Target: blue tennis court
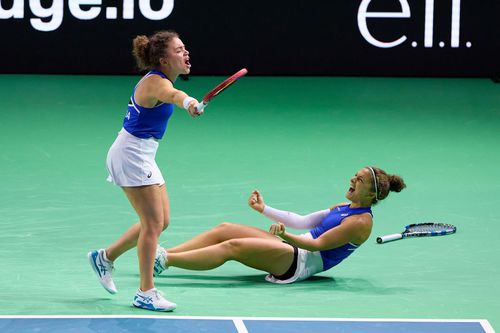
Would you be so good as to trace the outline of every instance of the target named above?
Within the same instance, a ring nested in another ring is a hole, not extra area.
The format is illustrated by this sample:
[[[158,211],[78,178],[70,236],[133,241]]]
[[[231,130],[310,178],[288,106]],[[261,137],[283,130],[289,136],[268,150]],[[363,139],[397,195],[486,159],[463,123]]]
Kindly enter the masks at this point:
[[[322,318],[272,318],[206,317],[154,316],[10,316],[0,317],[0,331],[5,333],[18,332],[56,333],[62,332],[183,332],[228,333],[300,333],[304,332],[327,333],[339,333],[343,332],[356,333],[386,333],[407,332],[418,333],[441,332],[466,333],[495,333],[487,320],[424,320],[376,319],[344,319]]]

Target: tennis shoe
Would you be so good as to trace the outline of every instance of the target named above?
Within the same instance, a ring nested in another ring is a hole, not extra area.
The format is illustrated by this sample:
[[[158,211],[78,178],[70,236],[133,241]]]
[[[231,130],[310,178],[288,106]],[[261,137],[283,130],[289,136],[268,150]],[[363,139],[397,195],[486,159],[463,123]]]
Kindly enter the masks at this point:
[[[113,263],[105,258],[105,249],[101,249],[99,250],[95,250],[88,253],[88,257],[89,263],[96,274],[98,279],[101,284],[109,293],[114,294],[118,292],[112,278],[112,272],[114,269]]]
[[[173,311],[177,306],[176,304],[165,299],[160,291],[155,288],[153,288],[147,291],[142,291],[138,289],[133,301],[133,306],[144,309],[154,311]]]
[[[167,269],[166,262],[167,264],[167,254],[166,250],[159,245],[158,244],[156,251],[156,255],[154,265],[154,270],[153,275],[156,277],[160,275],[163,271]]]

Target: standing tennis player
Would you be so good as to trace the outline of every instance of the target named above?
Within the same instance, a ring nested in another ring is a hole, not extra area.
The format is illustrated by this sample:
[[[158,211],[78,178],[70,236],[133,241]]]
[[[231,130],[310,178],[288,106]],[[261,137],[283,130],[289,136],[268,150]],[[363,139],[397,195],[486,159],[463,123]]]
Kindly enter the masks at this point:
[[[88,252],[88,259],[103,287],[112,294],[117,292],[112,276],[113,262],[126,251],[136,246],[139,260],[140,286],[133,300],[133,306],[156,311],[172,311],[177,305],[166,300],[154,286],[153,271],[157,243],[161,232],[166,229],[169,223],[169,200],[164,179],[155,161],[155,156],[159,141],[164,135],[168,121],[174,109],[174,104],[185,109],[193,117],[199,116],[198,101],[184,92],[174,88],[174,83],[180,74],[189,74],[191,67],[189,53],[177,33],[170,31],[162,31],[149,36],[137,36],[133,41],[133,54],[140,69],[149,71],[137,84],[133,91],[123,123],[123,127],[109,150],[107,157],[108,180],[122,188],[139,217],[140,222],[133,225],[116,241],[107,248]]]
[[[158,248],[154,274],[159,274],[165,269],[171,266],[193,270],[207,270],[215,268],[230,260],[235,260],[245,265],[269,273],[265,279],[270,282],[283,284],[304,280],[319,272],[325,271],[337,265],[358,249],[370,236],[373,224],[371,207],[388,196],[390,191],[400,192],[406,186],[402,178],[396,175],[389,175],[381,169],[374,167],[364,167],[351,178],[349,188],[345,196],[350,202],[338,204],[332,207],[303,216],[290,212],[276,209],[266,205],[260,193],[254,190],[248,201],[250,206],[275,222],[268,232],[254,227],[230,223],[224,223],[182,244],[167,250]],[[306,234],[299,235],[288,233],[285,227],[309,230]]]

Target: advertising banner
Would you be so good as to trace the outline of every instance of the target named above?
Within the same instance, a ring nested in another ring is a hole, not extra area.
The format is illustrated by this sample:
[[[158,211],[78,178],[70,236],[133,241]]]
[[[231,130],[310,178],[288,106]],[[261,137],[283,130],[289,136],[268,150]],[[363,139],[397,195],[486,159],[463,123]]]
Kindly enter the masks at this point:
[[[435,76],[458,77],[492,77],[500,75],[500,0],[288,0],[261,1],[237,0],[0,0],[0,32],[1,36],[0,73],[112,74],[129,74],[137,72],[131,53],[131,41],[138,34],[148,35],[158,30],[172,29],[178,32],[190,52],[195,75],[226,75],[246,66],[252,75],[375,76]]]

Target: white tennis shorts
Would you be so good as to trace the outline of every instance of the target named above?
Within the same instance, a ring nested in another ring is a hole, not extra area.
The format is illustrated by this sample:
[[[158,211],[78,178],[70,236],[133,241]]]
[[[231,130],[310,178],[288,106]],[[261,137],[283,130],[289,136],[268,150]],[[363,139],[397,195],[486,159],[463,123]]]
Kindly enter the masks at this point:
[[[320,252],[318,251],[313,252],[299,248],[298,247],[297,267],[294,275],[290,278],[285,280],[281,280],[277,279],[271,274],[267,275],[265,279],[269,282],[280,284],[287,284],[295,282],[304,280],[318,273],[323,271],[323,261]],[[312,239],[312,235],[309,232],[301,235],[303,237],[307,237]]]
[[[158,142],[155,138],[142,139],[134,136],[122,128],[108,152],[106,163],[109,175],[107,180],[121,187],[133,187],[156,184],[161,185],[165,183],[164,179],[156,163],[155,158],[156,152],[158,148]]]

